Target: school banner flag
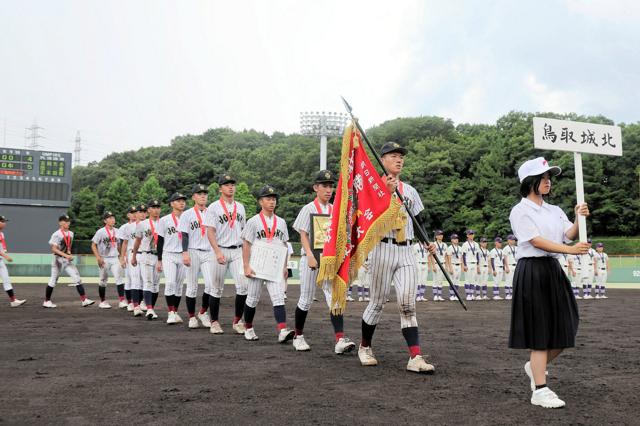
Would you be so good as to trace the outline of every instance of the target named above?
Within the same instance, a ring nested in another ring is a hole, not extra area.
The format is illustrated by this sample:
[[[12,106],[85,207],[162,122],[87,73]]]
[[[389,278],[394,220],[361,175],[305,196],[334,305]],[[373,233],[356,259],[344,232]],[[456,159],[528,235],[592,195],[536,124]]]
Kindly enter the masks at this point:
[[[369,253],[391,229],[403,229],[407,218],[401,212],[402,203],[387,190],[384,180],[380,177],[370,160],[355,122],[352,121],[346,128],[343,137],[341,153],[340,172],[330,223],[325,234],[325,242],[321,259],[317,282],[320,286],[325,280],[329,280],[332,286],[332,313],[341,314],[346,307],[346,291],[348,283],[357,275],[357,271],[366,259]]]

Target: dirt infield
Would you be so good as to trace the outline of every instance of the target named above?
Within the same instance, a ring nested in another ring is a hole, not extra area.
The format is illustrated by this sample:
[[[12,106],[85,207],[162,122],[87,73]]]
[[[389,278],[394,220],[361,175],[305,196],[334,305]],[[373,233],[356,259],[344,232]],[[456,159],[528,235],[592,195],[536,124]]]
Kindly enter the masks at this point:
[[[214,337],[205,329],[188,331],[186,326],[168,326],[162,321],[148,322],[116,309],[80,308],[74,288],[59,285],[53,296],[58,309],[40,308],[45,285],[19,285],[18,296],[30,299],[24,307],[10,310],[5,298],[0,307],[0,372],[2,379],[0,418],[1,424],[110,424],[120,423],[157,424],[327,424],[331,423],[384,424],[638,424],[640,416],[640,290],[610,290],[608,300],[579,301],[581,321],[576,348],[567,352],[549,370],[549,384],[568,405],[562,410],[547,410],[529,405],[530,392],[522,366],[528,354],[506,348],[509,313],[509,302],[469,302],[470,311],[466,313],[455,303],[419,303],[419,320],[423,351],[437,368],[434,376],[421,376],[404,371],[408,355],[399,327],[396,303],[388,304],[372,344],[380,366],[361,368],[355,353],[342,356],[333,355],[333,338],[325,307],[319,303],[313,304],[304,333],[313,351],[297,354],[290,344],[278,345],[269,297],[264,293],[253,324],[261,340],[251,343],[231,333],[232,286],[226,286],[220,315],[226,334]],[[359,341],[360,319],[365,303],[350,303],[345,321],[346,334]],[[298,288],[292,285],[287,303],[288,325],[292,327]],[[87,286],[89,297],[97,297],[97,287]],[[158,310],[166,320],[163,301]],[[115,289],[110,287],[107,294],[113,296]]]

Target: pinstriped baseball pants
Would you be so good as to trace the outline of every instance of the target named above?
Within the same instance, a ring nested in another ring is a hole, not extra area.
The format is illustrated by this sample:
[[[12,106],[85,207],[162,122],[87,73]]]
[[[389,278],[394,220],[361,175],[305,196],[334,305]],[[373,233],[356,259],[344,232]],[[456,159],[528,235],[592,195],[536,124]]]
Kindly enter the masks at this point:
[[[198,275],[201,271],[204,281],[205,287],[204,292],[211,295],[211,289],[213,285],[213,262],[217,263],[214,255],[212,251],[208,251],[193,249],[188,249],[191,261],[191,265],[188,269],[187,274],[187,283],[186,296],[192,298],[197,297]]]
[[[301,257],[300,262],[300,295],[297,306],[301,310],[305,311],[309,310],[314,299],[317,286],[316,281],[319,271],[318,269],[312,270],[307,265],[307,255]],[[322,289],[324,293],[326,303],[329,308],[331,308],[331,302],[332,296],[330,283],[325,280]]]
[[[230,270],[236,287],[236,294],[241,295],[246,295],[248,291],[248,287],[247,278],[244,274],[244,268],[242,256],[242,248],[231,249],[221,248],[226,260],[226,264],[219,264],[214,253],[212,263],[213,279],[211,291],[209,294],[217,298],[222,297],[223,292],[225,275],[227,270]]]
[[[182,253],[164,252],[162,262],[163,272],[165,279],[165,288],[164,292],[165,296],[181,296],[184,282],[188,268],[183,264]]]

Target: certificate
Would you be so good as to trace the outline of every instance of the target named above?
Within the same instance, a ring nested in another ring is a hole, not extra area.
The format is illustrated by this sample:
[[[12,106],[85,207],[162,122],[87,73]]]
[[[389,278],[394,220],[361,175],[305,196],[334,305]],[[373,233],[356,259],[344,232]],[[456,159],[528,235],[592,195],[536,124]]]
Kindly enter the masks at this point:
[[[279,240],[270,243],[264,240],[255,240],[251,247],[251,254],[249,263],[251,268],[255,273],[255,278],[275,282],[281,282],[283,278],[284,269],[288,254],[287,246]]]
[[[326,238],[326,232],[330,222],[330,215],[326,214],[310,214],[310,244],[315,258],[319,264]]]

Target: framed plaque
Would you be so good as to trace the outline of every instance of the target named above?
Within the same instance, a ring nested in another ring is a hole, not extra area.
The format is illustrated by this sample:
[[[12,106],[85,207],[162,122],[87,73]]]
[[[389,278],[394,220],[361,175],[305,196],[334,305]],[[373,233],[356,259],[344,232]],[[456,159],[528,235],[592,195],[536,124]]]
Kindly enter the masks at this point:
[[[320,259],[326,238],[326,232],[330,224],[330,214],[310,214],[310,242],[314,257],[320,265]]]
[[[255,273],[255,278],[275,282],[281,282],[283,279],[284,268],[287,260],[288,252],[287,246],[282,244],[280,240],[274,241],[270,243],[264,240],[255,240],[251,247],[250,265]]]

